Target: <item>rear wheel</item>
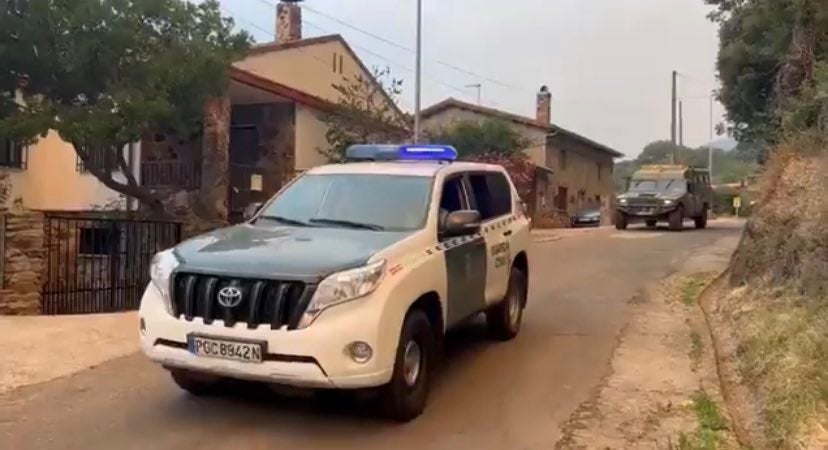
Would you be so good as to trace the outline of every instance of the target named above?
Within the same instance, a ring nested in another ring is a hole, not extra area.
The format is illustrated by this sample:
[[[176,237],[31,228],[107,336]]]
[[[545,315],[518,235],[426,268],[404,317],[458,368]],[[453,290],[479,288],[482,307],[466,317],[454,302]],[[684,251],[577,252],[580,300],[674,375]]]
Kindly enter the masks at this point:
[[[708,217],[708,212],[707,208],[705,208],[702,213],[702,214],[694,218],[695,226],[698,229],[702,229],[706,228]]]
[[[615,218],[615,225],[616,229],[620,230],[624,230],[627,229],[628,223],[627,217],[624,213],[620,212],[617,212]]]
[[[181,389],[185,390],[191,394],[197,396],[213,395],[221,392],[224,383],[221,377],[189,371],[182,369],[170,369],[170,373],[174,381]]]
[[[432,326],[425,313],[420,310],[413,310],[407,315],[403,325],[399,342],[391,381],[383,387],[381,394],[385,412],[388,417],[398,421],[405,422],[412,420],[421,414],[425,407],[428,393],[430,372],[433,364],[436,346]]]
[[[645,222],[647,227],[649,228],[653,228],[656,227],[657,223],[657,221],[655,220],[646,220]]]
[[[502,302],[495,306],[486,313],[487,323],[490,334],[497,339],[505,341],[515,338],[520,330],[522,319],[523,310],[526,304],[527,285],[525,274],[520,270],[514,267],[511,270],[506,296]]]
[[[668,218],[669,226],[671,230],[683,230],[683,225],[684,215],[682,206],[678,206],[674,211],[669,214]]]

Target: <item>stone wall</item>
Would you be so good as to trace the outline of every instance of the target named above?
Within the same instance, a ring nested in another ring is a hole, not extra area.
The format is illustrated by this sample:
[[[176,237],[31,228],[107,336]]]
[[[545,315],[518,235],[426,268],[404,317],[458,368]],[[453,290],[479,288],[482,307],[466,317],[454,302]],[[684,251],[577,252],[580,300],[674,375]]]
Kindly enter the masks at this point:
[[[0,224],[5,220],[5,226],[0,232],[4,233],[4,245],[3,284],[0,290],[0,315],[16,315],[39,314],[41,310],[41,293],[45,266],[46,250],[44,246],[44,217],[42,213],[36,212],[0,212],[5,218],[0,220]]]

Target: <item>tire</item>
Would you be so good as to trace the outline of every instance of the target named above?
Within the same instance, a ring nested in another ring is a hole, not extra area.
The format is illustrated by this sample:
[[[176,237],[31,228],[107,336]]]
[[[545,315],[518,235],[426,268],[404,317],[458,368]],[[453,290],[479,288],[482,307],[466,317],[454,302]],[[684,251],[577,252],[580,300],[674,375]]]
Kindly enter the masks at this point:
[[[683,229],[683,225],[684,215],[682,206],[678,206],[677,209],[670,213],[668,217],[669,226],[670,230],[679,231]]]
[[[705,229],[707,225],[708,217],[708,211],[705,207],[701,215],[694,218],[695,226],[698,229]]]
[[[657,221],[655,220],[646,220],[645,223],[648,228],[655,228],[657,224]]]
[[[170,373],[176,385],[191,394],[197,396],[202,396],[215,395],[221,393],[224,384],[222,378],[215,376],[193,372],[182,369],[170,369]]]
[[[392,377],[390,382],[383,387],[380,394],[384,412],[388,418],[401,422],[408,422],[421,415],[426,405],[430,381],[430,377],[435,360],[436,347],[435,336],[432,326],[425,313],[420,310],[413,310],[408,313],[404,321],[397,349]],[[406,356],[414,357],[412,343],[419,349],[419,355],[415,355],[419,361],[416,372],[412,374],[411,367],[406,368]]]
[[[615,218],[615,226],[617,230],[626,230],[628,226],[628,222],[627,217],[624,213],[620,212],[617,212]]]
[[[526,275],[518,269],[513,267],[511,270],[507,291],[504,300],[495,306],[486,313],[487,323],[490,334],[496,339],[503,341],[510,340],[517,336],[520,330],[523,313],[526,303],[527,290]]]

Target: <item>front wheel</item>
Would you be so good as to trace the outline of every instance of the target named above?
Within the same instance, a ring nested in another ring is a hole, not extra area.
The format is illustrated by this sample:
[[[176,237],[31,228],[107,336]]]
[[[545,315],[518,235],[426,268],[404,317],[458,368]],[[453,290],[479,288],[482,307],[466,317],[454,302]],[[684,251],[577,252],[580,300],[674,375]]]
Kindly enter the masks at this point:
[[[396,354],[394,367],[391,381],[383,387],[381,394],[383,404],[386,415],[392,419],[403,422],[407,422],[419,416],[425,408],[429,385],[429,378],[435,355],[435,337],[432,326],[425,313],[420,310],[413,310],[407,315],[403,325]]]
[[[522,319],[523,311],[526,304],[527,288],[526,275],[520,270],[513,267],[511,270],[506,296],[502,302],[495,306],[486,313],[487,323],[490,333],[495,338],[503,341],[510,340],[517,336],[520,330]]]
[[[669,213],[668,220],[670,229],[676,231],[683,229],[683,223],[684,217],[683,208],[679,205],[675,210]]]
[[[628,222],[627,217],[624,213],[620,212],[617,212],[615,218],[615,226],[617,230],[626,230],[628,225]]]
[[[694,217],[695,227],[698,229],[702,229],[706,228],[707,223],[708,219],[708,210],[705,208],[700,216]]]

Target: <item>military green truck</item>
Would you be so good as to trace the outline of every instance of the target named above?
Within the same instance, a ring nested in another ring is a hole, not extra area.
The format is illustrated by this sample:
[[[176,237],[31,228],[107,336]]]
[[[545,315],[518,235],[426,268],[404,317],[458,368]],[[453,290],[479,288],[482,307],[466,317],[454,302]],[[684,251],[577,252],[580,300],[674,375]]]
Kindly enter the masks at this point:
[[[628,181],[627,191],[617,197],[615,223],[617,229],[624,230],[632,223],[643,222],[649,227],[654,227],[660,222],[667,222],[671,230],[681,230],[685,219],[693,219],[697,229],[706,228],[708,213],[713,203],[713,193],[708,170],[679,165],[644,165]]]

